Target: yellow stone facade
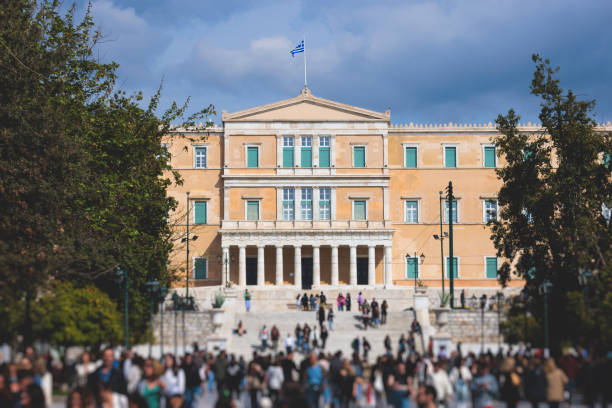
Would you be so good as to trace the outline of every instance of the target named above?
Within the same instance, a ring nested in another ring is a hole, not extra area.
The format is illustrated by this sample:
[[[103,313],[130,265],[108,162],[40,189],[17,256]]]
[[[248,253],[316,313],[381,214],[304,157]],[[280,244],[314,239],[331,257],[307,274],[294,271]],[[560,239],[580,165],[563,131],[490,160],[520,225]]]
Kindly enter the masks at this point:
[[[191,237],[189,262],[190,286],[236,285],[318,287],[362,286],[371,288],[415,285],[409,258],[417,254],[417,277],[430,287],[441,286],[442,266],[440,242],[433,237],[440,234],[440,193],[452,180],[458,204],[458,220],[454,227],[454,254],[458,262],[456,287],[497,287],[498,283],[491,273],[487,276],[487,257],[496,258],[486,221],[485,202],[494,202],[500,185],[494,168],[504,165],[503,160],[495,156],[495,167],[485,167],[485,149],[493,147],[490,140],[496,133],[494,125],[395,126],[390,123],[390,112],[375,112],[315,97],[306,88],[297,97],[231,114],[223,112],[223,126],[209,129],[174,129],[165,141],[171,165],[183,178],[183,185],[171,187],[170,192],[180,203],[178,210],[170,217],[177,231],[177,242],[170,262],[178,269],[185,267],[187,245],[179,239],[185,237],[187,192],[190,200],[189,228]],[[445,156],[455,149],[456,167],[449,168]],[[408,168],[406,155],[415,150],[416,166]],[[302,155],[307,155],[310,146],[311,166],[302,167]],[[293,189],[293,217],[289,196],[285,189]],[[285,159],[292,155],[294,166],[288,167]],[[444,257],[448,257],[448,240],[444,240]],[[324,157],[327,143],[329,147],[329,166]],[[365,152],[364,167],[360,167],[361,152]]]

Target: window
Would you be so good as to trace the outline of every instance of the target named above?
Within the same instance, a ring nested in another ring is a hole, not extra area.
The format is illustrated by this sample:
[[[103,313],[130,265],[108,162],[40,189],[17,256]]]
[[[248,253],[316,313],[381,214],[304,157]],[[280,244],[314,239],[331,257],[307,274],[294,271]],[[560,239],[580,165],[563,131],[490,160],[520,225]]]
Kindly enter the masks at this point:
[[[320,188],[319,193],[319,219],[324,220],[331,220],[331,188],[327,187],[325,188]]]
[[[444,149],[444,164],[446,168],[453,168],[457,167],[457,159],[456,154],[457,148],[454,146],[445,146]]]
[[[353,167],[358,167],[362,168],[365,167],[365,146],[354,146],[353,149]]]
[[[257,168],[259,163],[259,147],[257,146],[247,146],[247,167],[252,168]]]
[[[312,167],[312,137],[308,136],[302,136],[301,139],[302,144],[301,151],[301,167]]]
[[[207,166],[207,148],[205,147],[196,147],[195,150],[195,168],[206,168]]]
[[[246,202],[246,220],[253,220],[251,221],[259,220],[259,201],[255,200],[250,200]]]
[[[484,160],[484,167],[487,168],[495,168],[496,166],[496,148],[493,146],[484,146],[483,150]]]
[[[405,167],[408,168],[416,168],[417,166],[417,147],[406,147],[405,150]]]
[[[414,279],[419,277],[418,274],[418,258],[414,257],[407,256],[406,259],[406,277],[410,279]]]
[[[193,259],[193,278],[197,280],[200,280],[207,279],[207,259],[202,257],[197,257]]]
[[[485,258],[486,278],[493,279],[497,278],[497,258],[495,257],[487,257]]]
[[[453,257],[453,278],[458,278],[458,264],[459,262],[457,257]],[[450,257],[446,257],[446,277],[450,279],[450,272],[449,274],[451,261]]]
[[[294,220],[294,188],[283,188],[283,202],[282,206],[283,212],[283,220]]]
[[[313,213],[312,212],[313,207],[312,198],[312,188],[301,188],[301,220],[312,220]]]
[[[330,136],[319,136],[319,167],[330,167]]]
[[[416,201],[405,201],[405,222],[408,223],[418,223],[418,202]]]
[[[353,201],[353,220],[367,220],[367,204],[365,200],[357,200]]]
[[[294,167],[294,137],[290,136],[283,136],[283,167]]]
[[[207,202],[205,201],[198,201],[194,202],[194,223],[197,224],[206,224],[207,222]]]
[[[485,200],[484,203],[484,214],[483,216],[485,224],[491,220],[495,220],[497,219],[497,215],[498,205],[497,200]]]
[[[453,222],[456,223],[458,222],[458,208],[457,201],[453,200],[452,208],[453,214]],[[444,201],[445,205],[445,211],[444,222],[447,223],[449,222],[449,208],[448,201],[446,200]]]

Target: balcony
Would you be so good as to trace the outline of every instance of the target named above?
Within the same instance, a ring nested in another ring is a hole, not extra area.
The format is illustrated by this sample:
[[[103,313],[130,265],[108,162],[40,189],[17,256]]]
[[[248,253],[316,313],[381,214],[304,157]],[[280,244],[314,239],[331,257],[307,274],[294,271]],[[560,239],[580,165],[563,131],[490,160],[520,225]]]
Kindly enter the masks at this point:
[[[318,220],[301,220],[287,221],[283,220],[267,221],[222,221],[222,230],[285,230],[350,230],[380,230],[393,228],[391,220],[367,221],[343,220],[324,221]]]

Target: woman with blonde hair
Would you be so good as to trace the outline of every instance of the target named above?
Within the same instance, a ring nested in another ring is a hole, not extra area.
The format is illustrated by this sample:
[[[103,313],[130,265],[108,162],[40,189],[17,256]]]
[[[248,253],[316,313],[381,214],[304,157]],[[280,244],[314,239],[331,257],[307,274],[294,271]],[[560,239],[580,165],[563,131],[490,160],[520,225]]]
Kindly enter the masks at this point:
[[[547,401],[550,408],[558,408],[560,403],[564,401],[564,391],[565,387],[568,382],[568,378],[562,370],[557,367],[553,359],[549,357],[544,364],[544,370],[546,374],[547,382]]]

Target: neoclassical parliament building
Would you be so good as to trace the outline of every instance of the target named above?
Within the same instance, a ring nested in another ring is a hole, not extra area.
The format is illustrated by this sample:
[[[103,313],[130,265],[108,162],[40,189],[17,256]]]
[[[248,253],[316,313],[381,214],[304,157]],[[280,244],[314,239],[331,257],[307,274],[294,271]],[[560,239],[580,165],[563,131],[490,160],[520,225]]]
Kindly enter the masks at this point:
[[[501,261],[496,255],[487,221],[497,215],[497,193],[501,185],[494,170],[504,164],[491,140],[497,132],[494,124],[480,125],[392,125],[390,112],[376,112],[316,97],[306,88],[297,97],[233,113],[222,112],[222,127],[188,129],[174,128],[164,141],[172,168],[181,174],[184,184],[170,188],[169,194],[179,200],[179,208],[171,217],[176,228],[184,233],[189,217],[189,286],[236,285],[240,287],[339,288],[346,286],[368,289],[413,286],[416,278],[429,287],[439,287],[449,276],[448,239],[443,239],[443,256],[439,231],[448,232],[448,202],[440,200],[449,181],[453,182],[454,263],[453,274],[457,288],[497,288],[497,268]],[[185,244],[179,239],[171,258],[172,266],[183,271],[187,261]],[[529,124],[521,127],[521,131],[539,131],[537,126]]]

